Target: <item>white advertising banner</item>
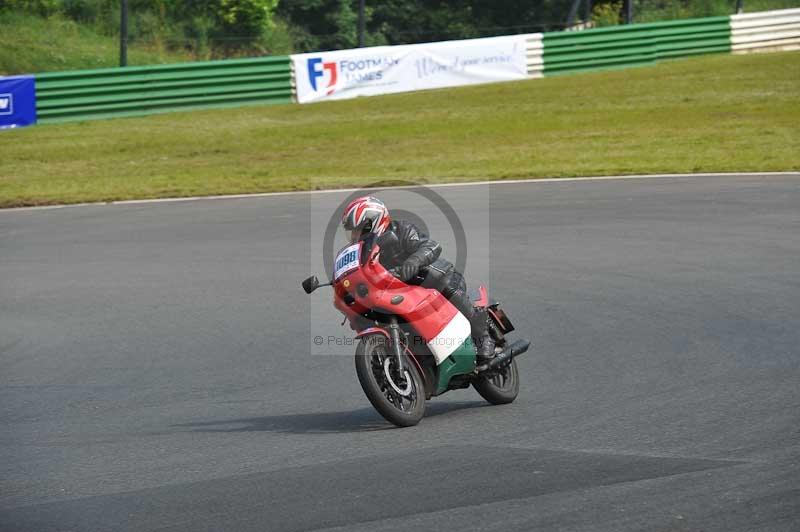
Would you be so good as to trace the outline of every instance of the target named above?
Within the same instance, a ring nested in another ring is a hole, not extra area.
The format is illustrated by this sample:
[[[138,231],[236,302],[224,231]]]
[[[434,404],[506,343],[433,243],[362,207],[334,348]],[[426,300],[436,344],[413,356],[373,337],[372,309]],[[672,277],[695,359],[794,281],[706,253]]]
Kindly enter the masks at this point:
[[[292,55],[298,103],[303,103],[464,85],[527,79],[526,54],[526,34],[479,39],[409,45],[376,47],[337,51]]]

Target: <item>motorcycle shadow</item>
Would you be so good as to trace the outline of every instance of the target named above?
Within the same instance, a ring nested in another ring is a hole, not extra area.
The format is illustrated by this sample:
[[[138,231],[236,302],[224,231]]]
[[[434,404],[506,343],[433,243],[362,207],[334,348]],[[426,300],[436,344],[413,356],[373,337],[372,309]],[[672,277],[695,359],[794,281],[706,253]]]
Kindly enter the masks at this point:
[[[363,432],[389,430],[397,428],[386,421],[370,406],[356,410],[349,411],[296,414],[203,421],[179,424],[173,426],[191,428],[193,432],[220,432],[224,433],[247,432],[265,432],[303,434],[325,434]],[[429,403],[426,408],[425,419],[460,410],[487,407],[486,402],[478,401],[467,402]]]

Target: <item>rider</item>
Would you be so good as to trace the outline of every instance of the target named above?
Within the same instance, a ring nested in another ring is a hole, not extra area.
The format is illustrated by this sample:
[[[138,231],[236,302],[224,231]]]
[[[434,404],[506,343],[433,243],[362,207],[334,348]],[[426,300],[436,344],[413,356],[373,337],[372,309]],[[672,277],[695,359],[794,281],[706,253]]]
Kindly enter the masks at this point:
[[[392,220],[386,207],[382,201],[372,196],[363,196],[354,200],[345,208],[342,219],[343,228],[350,233],[350,241],[354,242],[370,232],[376,235],[380,251],[379,261],[384,267],[393,271],[400,280],[407,282],[414,280],[418,274],[426,278],[422,286],[431,278],[430,286],[438,290],[470,321],[472,338],[477,350],[478,362],[484,362],[494,356],[495,344],[487,329],[488,317],[485,308],[476,309],[467,293],[466,283],[461,273],[456,271],[451,263],[443,259],[439,259],[442,249],[440,245],[423,234],[412,223],[401,220]]]

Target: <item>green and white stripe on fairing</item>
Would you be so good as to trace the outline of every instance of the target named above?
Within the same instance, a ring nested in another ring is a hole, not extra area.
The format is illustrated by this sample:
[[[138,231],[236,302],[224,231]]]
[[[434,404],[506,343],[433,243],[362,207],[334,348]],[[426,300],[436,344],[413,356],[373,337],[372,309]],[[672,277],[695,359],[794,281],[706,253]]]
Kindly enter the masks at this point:
[[[730,16],[731,34],[731,45],[732,53],[737,54],[756,52],[777,51],[800,50],[800,8],[741,14]]]
[[[470,339],[471,328],[470,324],[466,317],[458,311],[451,321],[433,338],[426,343],[432,353],[438,366],[443,363],[450,355],[460,348],[469,337]]]

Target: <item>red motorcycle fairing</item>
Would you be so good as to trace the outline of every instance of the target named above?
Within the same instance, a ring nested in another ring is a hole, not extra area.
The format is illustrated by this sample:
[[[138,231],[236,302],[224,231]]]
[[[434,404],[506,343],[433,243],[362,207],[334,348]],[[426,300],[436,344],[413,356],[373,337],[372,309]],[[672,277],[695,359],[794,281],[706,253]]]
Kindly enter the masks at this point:
[[[362,241],[358,243],[358,265],[354,266],[345,261],[350,254],[344,252],[355,245],[347,246],[339,254],[342,259],[336,270],[342,272],[333,279],[334,293],[334,306],[346,315],[352,326],[363,321],[364,315],[373,312],[396,315],[412,326],[419,336],[426,342],[436,337],[459,312],[443,295],[436,290],[406,284],[395,277],[381,265],[378,259],[380,249],[377,244],[366,243]]]

